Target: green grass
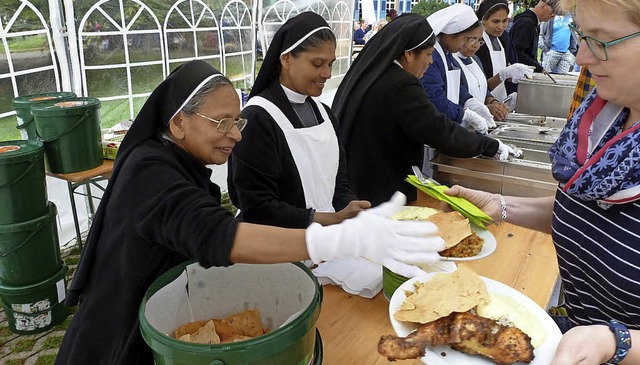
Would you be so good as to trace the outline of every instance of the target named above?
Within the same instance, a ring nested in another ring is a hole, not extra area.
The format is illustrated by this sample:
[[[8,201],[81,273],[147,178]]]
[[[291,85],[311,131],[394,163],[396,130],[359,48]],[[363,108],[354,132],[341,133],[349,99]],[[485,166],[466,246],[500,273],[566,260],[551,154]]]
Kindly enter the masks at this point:
[[[67,317],[63,322],[53,327],[54,332],[55,331],[60,330],[65,330],[69,325],[72,319],[72,317]]]
[[[21,365],[25,364],[27,359],[10,359],[12,360],[7,360],[5,363],[5,365]]]
[[[51,354],[47,355],[39,355],[39,356],[38,360],[33,364],[37,365],[52,365],[56,362],[55,361],[57,354]]]
[[[79,259],[79,257],[68,257],[64,260],[67,265],[76,265],[78,263]]]
[[[56,336],[52,337],[47,337],[43,343],[43,349],[58,349],[60,346],[62,342],[63,338],[63,336]]]
[[[8,326],[3,326],[1,327],[0,328],[0,339],[6,337],[13,335],[11,334],[13,333],[9,330]]]
[[[24,51],[38,50],[43,49],[47,46],[47,41],[46,37],[43,33],[42,35],[37,35],[29,36],[22,38],[13,37],[7,39],[11,52]],[[5,52],[4,44],[0,42],[0,52]]]
[[[22,339],[16,342],[15,346],[13,346],[13,352],[17,353],[25,351],[31,351],[35,345],[36,339],[30,338],[25,338],[27,339]]]

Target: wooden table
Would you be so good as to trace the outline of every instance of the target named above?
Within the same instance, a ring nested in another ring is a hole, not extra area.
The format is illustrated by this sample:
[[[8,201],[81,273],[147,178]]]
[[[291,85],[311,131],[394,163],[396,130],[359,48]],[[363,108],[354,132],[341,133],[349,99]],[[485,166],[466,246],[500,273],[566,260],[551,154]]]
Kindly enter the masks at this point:
[[[102,164],[95,168],[78,172],[63,174],[47,172],[47,175],[66,181],[71,204],[76,234],[76,238],[80,249],[82,249],[82,244],[81,233],[79,225],[77,211],[75,203],[75,194],[86,196],[89,209],[90,219],[96,211],[92,199],[96,197],[91,192],[91,184],[104,192],[104,188],[97,183],[103,180],[107,180],[111,175],[113,168],[114,160],[104,159]],[[85,186],[85,193],[79,193],[75,190],[81,186]]]
[[[394,333],[389,320],[387,300],[381,292],[374,299],[368,299],[346,293],[340,287],[328,285],[324,288],[324,295],[321,314],[317,324],[323,341],[324,365],[369,365],[390,364],[385,357],[378,354],[376,348],[381,335]],[[519,227],[506,223],[490,225],[489,230],[497,239],[497,250],[490,256],[480,260],[464,263],[481,275],[504,283],[520,291],[544,308],[548,305],[559,274],[555,250],[549,235]],[[424,194],[419,192],[418,205],[431,206],[436,205]],[[395,362],[400,365],[422,365],[420,359]]]

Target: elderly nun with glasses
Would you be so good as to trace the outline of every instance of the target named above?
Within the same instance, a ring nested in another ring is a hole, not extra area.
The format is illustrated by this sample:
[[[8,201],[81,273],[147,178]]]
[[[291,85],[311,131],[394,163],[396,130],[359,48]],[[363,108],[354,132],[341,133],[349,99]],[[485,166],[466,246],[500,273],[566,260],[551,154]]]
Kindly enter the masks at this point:
[[[423,166],[423,145],[427,144],[452,157],[495,156],[506,159],[509,153],[509,147],[494,139],[468,130],[438,111],[430,101],[420,83],[420,79],[431,63],[436,39],[428,20],[416,14],[405,14],[392,21],[367,43],[348,71],[338,90],[332,107],[341,123],[340,138],[344,145],[347,155],[349,181],[353,190],[359,197],[369,200],[375,206],[389,199],[395,191],[402,191],[410,201],[416,200],[416,190],[404,180],[412,171],[411,165]]]
[[[541,198],[505,197],[455,186],[447,194],[466,197],[496,219],[550,233],[556,248],[565,302],[556,313],[565,314],[554,318],[565,333],[558,347],[553,365],[640,364],[640,240],[640,87],[637,61],[640,56],[640,0],[562,0],[563,7],[575,14],[573,28],[581,41],[576,60],[582,67],[587,65],[597,86],[575,111],[549,152],[553,176],[559,182],[555,197]]]
[[[363,210],[372,207],[368,201],[358,200],[351,190],[347,178],[344,152],[337,138],[338,123],[329,107],[317,100],[331,76],[332,66],[335,60],[336,38],[326,21],[318,13],[304,12],[287,21],[276,33],[268,50],[251,92],[249,100],[241,114],[252,121],[243,134],[243,141],[236,146],[230,160],[228,182],[231,199],[240,209],[240,218],[247,222],[293,228],[304,228],[314,222],[324,225],[331,225],[353,217]]]
[[[236,263],[279,263],[310,259],[314,262],[346,257],[364,257],[381,264],[389,262],[399,267],[406,261],[434,262],[444,244],[433,224],[427,223],[391,221],[387,218],[406,202],[400,193],[384,206],[368,210],[342,223],[326,227],[313,223],[306,229],[287,229],[239,222],[220,204],[221,189],[210,181],[211,170],[205,165],[223,165],[241,138],[241,131],[248,122],[240,116],[240,101],[230,81],[206,62],[195,60],[178,67],[153,92],[141,110],[121,145],[109,183],[95,217],[66,301],[69,306],[80,304],[66,333],[55,364],[154,364],[152,353],[141,335],[138,317],[138,310],[145,292],[153,281],[166,271],[187,260],[196,260],[204,267],[232,265]]]

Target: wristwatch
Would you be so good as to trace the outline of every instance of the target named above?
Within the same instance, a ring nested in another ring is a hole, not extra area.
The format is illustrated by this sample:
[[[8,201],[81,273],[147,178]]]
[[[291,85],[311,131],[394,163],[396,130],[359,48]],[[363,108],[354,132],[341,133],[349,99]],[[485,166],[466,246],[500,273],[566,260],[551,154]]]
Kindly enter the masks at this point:
[[[622,361],[626,356],[628,352],[631,347],[631,336],[629,331],[625,325],[617,321],[612,319],[610,320],[608,325],[610,330],[612,331],[615,337],[616,343],[616,349],[612,358],[606,363],[614,365]]]

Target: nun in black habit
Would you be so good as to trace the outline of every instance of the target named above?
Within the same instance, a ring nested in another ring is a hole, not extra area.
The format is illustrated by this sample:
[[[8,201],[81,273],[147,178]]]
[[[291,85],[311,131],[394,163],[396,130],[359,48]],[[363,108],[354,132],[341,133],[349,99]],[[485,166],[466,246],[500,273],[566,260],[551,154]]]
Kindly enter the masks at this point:
[[[471,157],[480,155],[506,159],[511,149],[498,140],[469,131],[439,112],[429,100],[419,80],[432,62],[431,56],[436,40],[431,27],[425,18],[416,14],[405,14],[392,21],[367,43],[348,71],[337,92],[333,106],[333,110],[341,123],[340,138],[346,150],[349,181],[353,190],[359,197],[369,200],[374,206],[386,200],[396,191],[404,192],[409,201],[416,200],[416,189],[404,181],[406,176],[412,173],[411,165],[423,166],[423,145],[427,144],[452,157]]]
[[[187,260],[197,260],[203,267],[231,265],[235,263],[271,263],[310,260],[317,262],[343,257],[367,257],[380,263],[391,258],[400,265],[416,256],[427,262],[436,260],[443,241],[436,235],[435,226],[426,224],[407,225],[386,218],[406,202],[401,193],[383,207],[368,210],[354,218],[329,227],[313,224],[307,230],[278,228],[237,222],[220,204],[220,188],[210,181],[211,171],[204,165],[225,163],[247,121],[239,118],[240,103],[230,81],[204,61],[191,61],[178,68],[155,89],[141,110],[121,146],[110,181],[97,212],[66,300],[68,306],[79,305],[59,350],[56,364],[126,364],[154,364],[151,349],[145,344],[139,329],[138,310],[144,294],[151,283],[167,270]],[[425,241],[423,235],[432,237]]]
[[[247,222],[272,225],[291,228],[306,228],[312,221],[326,225],[338,223],[371,206],[369,202],[357,200],[348,184],[344,154],[337,137],[338,122],[329,108],[314,97],[320,96],[326,82],[331,76],[331,68],[335,58],[336,39],[330,27],[320,15],[312,12],[303,12],[287,21],[276,33],[267,52],[248,101],[242,112],[242,116],[252,121],[243,132],[243,141],[234,149],[229,166],[228,183],[231,199],[241,212],[240,218]]]

